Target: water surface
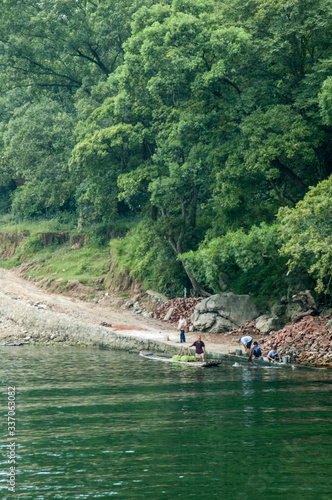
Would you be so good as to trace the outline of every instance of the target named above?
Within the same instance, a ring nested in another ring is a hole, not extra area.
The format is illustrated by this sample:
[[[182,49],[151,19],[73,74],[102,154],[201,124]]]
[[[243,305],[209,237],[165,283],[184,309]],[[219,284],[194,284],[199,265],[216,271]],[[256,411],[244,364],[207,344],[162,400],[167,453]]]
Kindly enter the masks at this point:
[[[0,498],[41,500],[52,499],[71,500],[120,498],[152,500],[181,498],[190,499],[331,500],[332,437],[331,432],[331,371],[269,367],[233,366],[229,363],[223,366],[206,369],[157,362],[127,353],[89,349],[21,346],[1,348],[1,459]],[[16,386],[16,493],[8,492],[8,469],[7,386]]]

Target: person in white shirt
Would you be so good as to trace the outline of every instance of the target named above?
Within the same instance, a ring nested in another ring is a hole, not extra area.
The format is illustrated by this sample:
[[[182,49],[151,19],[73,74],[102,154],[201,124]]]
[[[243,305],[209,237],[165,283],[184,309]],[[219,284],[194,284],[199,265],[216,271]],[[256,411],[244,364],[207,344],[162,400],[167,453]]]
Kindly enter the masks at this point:
[[[238,340],[238,342],[244,345],[245,350],[246,354],[251,347],[252,341],[253,340],[251,336],[247,335],[248,336],[244,336]]]
[[[187,326],[187,322],[183,315],[180,315],[180,319],[179,320],[177,329],[180,330],[180,343],[185,342],[186,342],[185,337],[185,327]]]

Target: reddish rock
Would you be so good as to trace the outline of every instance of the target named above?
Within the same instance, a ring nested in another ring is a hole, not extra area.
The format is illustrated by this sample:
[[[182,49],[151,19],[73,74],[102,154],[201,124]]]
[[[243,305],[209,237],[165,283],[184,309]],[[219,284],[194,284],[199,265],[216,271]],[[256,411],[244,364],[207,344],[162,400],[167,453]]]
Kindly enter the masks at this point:
[[[244,325],[225,334],[239,338],[245,335],[249,335],[258,340],[265,355],[272,347],[276,346],[282,355],[296,354],[296,363],[320,367],[332,368],[332,336],[331,327],[326,327],[327,322],[332,319],[332,314],[325,316],[306,316],[296,323],[287,325],[282,329],[262,337],[260,332],[255,326],[255,320],[248,322]],[[154,314],[154,317],[162,320],[169,309],[174,307],[174,311],[168,323],[177,323],[181,314],[186,318],[189,327],[191,325],[190,318],[197,304],[201,302],[202,298],[175,298],[161,305]]]
[[[271,348],[276,345],[281,354],[287,355],[293,352],[297,357],[296,362],[313,366],[317,366],[332,367],[332,349],[331,334],[329,330],[326,326],[328,320],[332,318],[332,314],[327,316],[314,317],[310,316],[306,317],[297,323],[288,325],[281,330],[270,335],[260,339],[260,343],[264,352],[266,352]]]
[[[188,326],[192,325],[191,324],[190,318],[197,304],[201,302],[202,298],[176,298],[170,300],[163,304],[158,308],[154,314],[154,318],[162,320],[170,308],[173,308],[174,310],[171,317],[166,323],[178,323],[181,314],[187,321]]]

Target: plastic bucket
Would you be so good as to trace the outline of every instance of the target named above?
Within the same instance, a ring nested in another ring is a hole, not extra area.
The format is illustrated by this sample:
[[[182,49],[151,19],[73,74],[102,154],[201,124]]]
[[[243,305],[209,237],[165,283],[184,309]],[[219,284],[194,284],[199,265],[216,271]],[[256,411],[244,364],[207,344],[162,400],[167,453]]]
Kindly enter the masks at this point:
[[[235,352],[237,356],[241,356],[242,354],[242,350],[238,349],[235,351]]]
[[[282,356],[282,362],[284,363],[288,363],[289,361],[289,356]]]

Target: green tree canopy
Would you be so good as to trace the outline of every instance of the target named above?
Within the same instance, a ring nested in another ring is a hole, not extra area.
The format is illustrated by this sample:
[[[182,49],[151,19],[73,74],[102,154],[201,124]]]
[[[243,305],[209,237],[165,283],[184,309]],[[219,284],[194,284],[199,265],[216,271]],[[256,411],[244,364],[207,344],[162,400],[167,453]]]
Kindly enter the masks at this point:
[[[31,216],[57,210],[67,205],[75,189],[75,179],[69,174],[68,161],[74,144],[73,131],[75,124],[72,116],[67,114],[58,103],[44,97],[40,102],[27,104],[17,109],[13,117],[9,122],[3,137],[4,148],[3,161],[3,168],[1,174],[3,184],[14,182],[18,187],[13,196],[13,213],[25,216]]]
[[[288,264],[290,271],[300,268],[313,276],[317,284],[317,292],[331,293],[332,271],[332,177],[323,181],[309,190],[304,199],[299,202],[294,209],[284,208],[280,210],[279,215],[281,237],[283,242],[281,249],[281,253],[288,258]]]
[[[29,216],[76,207],[80,224],[103,220],[105,224],[120,216],[129,215],[139,221],[137,232],[128,235],[128,241],[142,240],[142,249],[155,241],[169,267],[171,258],[176,269],[182,266],[181,279],[186,287],[190,281],[195,294],[204,293],[201,283],[211,292],[218,290],[219,274],[229,276],[229,286],[239,290],[269,289],[263,274],[286,274],[285,256],[278,253],[282,245],[285,250],[291,233],[280,236],[275,218],[280,208],[285,207],[284,215],[299,212],[311,189],[332,175],[331,100],[332,0],[222,0],[137,0],[133,2],[113,0],[60,0],[40,2],[5,0],[0,5],[1,24],[0,29],[0,137],[1,159],[0,192],[3,197],[2,209]],[[324,269],[321,257],[315,252],[303,264],[304,274],[320,279],[318,290],[328,289],[319,269]],[[125,242],[120,251],[129,252],[128,265],[140,267],[141,252],[132,254]],[[259,257],[259,244],[267,257]],[[245,256],[237,246],[245,248]],[[281,280],[280,291],[286,284]]]

